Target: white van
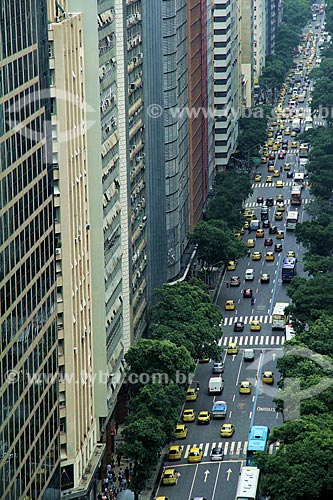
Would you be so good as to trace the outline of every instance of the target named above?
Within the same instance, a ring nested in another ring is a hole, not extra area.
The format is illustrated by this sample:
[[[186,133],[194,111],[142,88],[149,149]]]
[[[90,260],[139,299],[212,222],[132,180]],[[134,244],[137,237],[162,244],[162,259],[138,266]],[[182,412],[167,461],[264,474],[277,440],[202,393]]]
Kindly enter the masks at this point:
[[[245,279],[246,281],[253,280],[254,280],[254,269],[246,269],[245,274]]]
[[[221,394],[223,390],[224,386],[224,379],[223,381],[222,377],[211,377],[209,380],[208,388],[208,392],[210,395],[215,394]]]

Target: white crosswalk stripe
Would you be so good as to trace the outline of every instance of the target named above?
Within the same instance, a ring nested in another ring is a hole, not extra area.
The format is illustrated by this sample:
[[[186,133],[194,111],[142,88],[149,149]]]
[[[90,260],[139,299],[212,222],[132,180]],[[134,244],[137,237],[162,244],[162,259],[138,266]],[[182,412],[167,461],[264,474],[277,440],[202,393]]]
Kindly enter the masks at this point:
[[[218,447],[222,447],[224,455],[230,455],[245,456],[247,451],[248,441],[234,441],[227,438],[225,441],[218,442],[194,444],[190,444],[186,445],[185,454],[184,452],[183,458],[188,458],[189,452],[192,447],[200,447],[203,451],[203,457],[210,457],[213,448]],[[273,454],[278,446],[274,443],[269,446],[268,454]]]
[[[270,315],[256,315],[254,316],[250,315],[252,316],[230,317],[225,317],[223,321],[223,325],[226,326],[232,326],[236,322],[243,322],[245,326],[247,324],[248,324],[253,320],[258,320],[263,324],[267,324],[272,322],[272,316]]]
[[[253,335],[230,336],[224,336],[220,338],[219,344],[220,346],[227,347],[229,343],[236,343],[239,347],[254,346],[258,345],[263,346],[283,345],[285,340],[283,334],[279,335],[258,335],[252,336]]]
[[[270,183],[262,182],[264,183],[254,183],[252,184],[252,188],[255,188],[272,187],[276,186],[274,182]],[[286,187],[291,187],[292,185],[292,181],[283,181],[283,186]],[[256,206],[256,203],[254,202],[249,202],[245,204],[245,207],[252,203],[255,203]],[[278,180],[279,180],[279,178],[275,178]]]
[[[258,202],[252,201],[250,202],[245,203],[244,207],[247,208],[259,208],[266,205],[260,204],[256,203]],[[311,202],[312,200],[308,198],[303,198],[302,200],[302,204],[312,203]],[[291,205],[291,200],[289,199],[287,199],[283,201],[285,205]],[[276,202],[275,201],[273,207],[277,206],[276,205]],[[286,185],[285,183],[284,186]]]

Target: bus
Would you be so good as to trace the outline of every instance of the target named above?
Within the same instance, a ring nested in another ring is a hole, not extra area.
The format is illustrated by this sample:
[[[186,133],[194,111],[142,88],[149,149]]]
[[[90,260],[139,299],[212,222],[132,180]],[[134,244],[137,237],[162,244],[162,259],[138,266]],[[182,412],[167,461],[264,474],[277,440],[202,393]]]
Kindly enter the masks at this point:
[[[286,221],[286,229],[289,230],[294,230],[296,229],[296,225],[298,221],[299,213],[297,210],[291,210],[287,212]]]
[[[274,307],[272,315],[272,329],[280,329],[284,330],[285,326],[287,322],[287,313],[286,315],[285,310],[289,305],[289,303],[287,303],[277,302]]]
[[[299,185],[294,185],[291,190],[291,205],[301,205],[302,199],[302,187]]]
[[[257,492],[260,472],[259,468],[255,467],[244,466],[242,467],[238,481],[236,497],[236,500],[256,500],[257,496]]]
[[[247,449],[246,458],[246,465],[252,466],[254,462],[254,453],[260,451],[266,451],[268,446],[269,428],[266,426],[257,426],[253,425],[250,429],[248,437]]]
[[[297,259],[294,257],[285,257],[283,261],[282,268],[282,281],[283,283],[287,283],[291,282],[291,281],[296,274],[296,269]]]
[[[285,328],[285,339],[286,341],[290,340],[295,337],[295,333],[293,328],[291,324],[287,324]]]
[[[293,185],[294,186],[298,185],[302,187],[302,188],[304,187],[305,179],[305,174],[301,172],[295,172],[294,176]]]

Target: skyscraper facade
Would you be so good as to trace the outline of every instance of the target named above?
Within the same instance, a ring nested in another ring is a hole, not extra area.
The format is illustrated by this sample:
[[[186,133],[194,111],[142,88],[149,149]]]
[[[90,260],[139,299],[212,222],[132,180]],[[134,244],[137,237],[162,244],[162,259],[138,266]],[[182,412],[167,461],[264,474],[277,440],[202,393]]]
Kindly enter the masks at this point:
[[[228,163],[231,155],[235,151],[238,137],[239,87],[240,78],[239,71],[239,19],[238,0],[215,0],[214,7],[213,29],[214,43],[214,102],[216,118],[215,127],[215,163],[216,169],[224,169]]]
[[[0,17],[0,261],[0,316],[1,338],[0,361],[0,497],[5,500],[30,499],[59,499],[60,473],[58,386],[58,364],[56,314],[56,288],[53,210],[51,115],[49,94],[48,23],[46,0],[14,0],[10,2],[1,2]]]

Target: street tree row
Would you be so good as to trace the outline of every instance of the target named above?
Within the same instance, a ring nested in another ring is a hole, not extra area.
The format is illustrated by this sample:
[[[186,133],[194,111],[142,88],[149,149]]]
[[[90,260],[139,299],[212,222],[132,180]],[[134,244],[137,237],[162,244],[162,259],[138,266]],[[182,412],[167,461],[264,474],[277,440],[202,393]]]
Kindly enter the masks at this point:
[[[132,480],[130,486],[137,496],[145,487],[146,483],[158,461],[161,452],[165,445],[173,439],[175,427],[179,419],[181,408],[184,402],[186,389],[191,383],[197,359],[206,356],[213,359],[221,359],[221,348],[217,345],[221,335],[220,323],[222,318],[216,305],[212,301],[205,285],[199,279],[194,279],[190,282],[185,281],[172,286],[166,285],[161,289],[155,291],[155,303],[150,312],[150,325],[148,337],[141,339],[129,349],[125,356],[130,397],[128,414],[123,432],[124,442],[120,449],[121,453],[130,458],[134,466]]]

